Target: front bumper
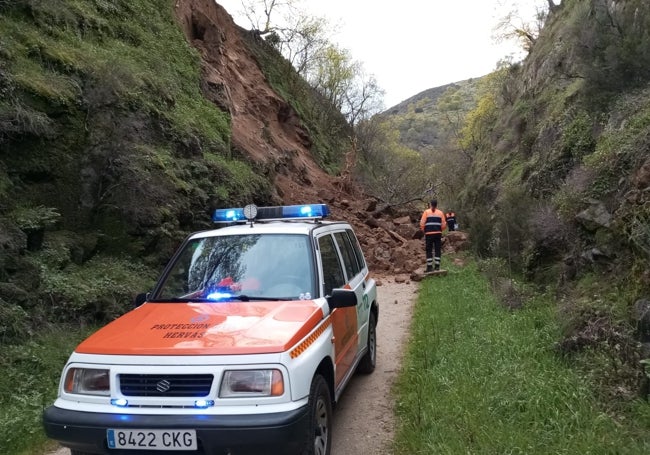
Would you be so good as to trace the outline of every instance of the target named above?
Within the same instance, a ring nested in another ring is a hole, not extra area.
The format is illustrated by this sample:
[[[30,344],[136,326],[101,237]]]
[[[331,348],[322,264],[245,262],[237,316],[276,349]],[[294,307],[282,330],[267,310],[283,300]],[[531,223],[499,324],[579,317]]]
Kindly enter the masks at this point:
[[[198,441],[198,451],[184,451],[180,452],[158,451],[154,453],[194,455],[203,454],[293,453],[298,453],[305,440],[309,422],[308,406],[287,412],[255,415],[147,415],[98,413],[74,411],[50,406],[44,411],[43,420],[46,435],[51,438],[72,449],[93,454],[129,454],[144,455],[148,451],[136,450],[130,451],[109,449],[107,445],[107,428],[132,429],[195,429]]]

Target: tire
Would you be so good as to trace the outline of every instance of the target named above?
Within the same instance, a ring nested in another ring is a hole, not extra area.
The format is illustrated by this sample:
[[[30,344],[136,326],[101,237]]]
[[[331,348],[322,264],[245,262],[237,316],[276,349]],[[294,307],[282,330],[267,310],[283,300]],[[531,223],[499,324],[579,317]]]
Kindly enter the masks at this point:
[[[77,451],[79,450],[72,450],[71,448],[70,453],[70,455],[94,455],[87,452]]]
[[[377,322],[375,314],[371,310],[369,318],[368,331],[367,350],[357,367],[357,371],[362,374],[370,374],[375,370],[376,364],[376,345],[377,341],[376,328]]]
[[[304,448],[301,455],[329,455],[331,450],[332,424],[332,403],[330,390],[324,378],[317,373],[312,380],[309,399],[309,426]]]

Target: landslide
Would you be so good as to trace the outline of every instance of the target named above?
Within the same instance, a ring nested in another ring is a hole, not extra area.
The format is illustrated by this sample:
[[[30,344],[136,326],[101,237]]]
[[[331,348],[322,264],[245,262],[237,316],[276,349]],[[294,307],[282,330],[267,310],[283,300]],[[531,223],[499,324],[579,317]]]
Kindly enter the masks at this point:
[[[210,214],[216,207],[241,206],[252,201],[261,205],[324,202],[332,205],[333,217],[350,221],[358,230],[372,269],[398,272],[419,265],[420,244],[412,238],[416,214],[397,213],[365,196],[353,180],[354,150],[350,148],[350,128],[343,117],[303,82],[275,50],[251,33],[236,26],[226,11],[212,0],[54,1],[20,0],[0,3],[0,335],[5,343],[27,338],[38,324],[86,321],[102,322],[124,312],[136,292],[149,289],[162,266],[187,233],[211,227]],[[402,217],[401,235],[391,219]]]

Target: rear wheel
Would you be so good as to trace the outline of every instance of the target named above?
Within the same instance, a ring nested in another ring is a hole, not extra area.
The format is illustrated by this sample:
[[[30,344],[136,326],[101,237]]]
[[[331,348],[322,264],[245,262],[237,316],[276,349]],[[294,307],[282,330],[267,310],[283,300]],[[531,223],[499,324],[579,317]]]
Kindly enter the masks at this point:
[[[93,455],[89,453],[88,452],[84,452],[76,450],[72,450],[71,448],[70,453],[70,455]]]
[[[309,428],[302,455],[329,455],[331,450],[332,405],[330,391],[325,380],[320,374],[314,376],[311,384],[309,401],[310,417]]]
[[[364,356],[361,360],[358,366],[357,371],[363,374],[370,374],[375,370],[376,364],[376,345],[377,341],[376,330],[377,321],[375,313],[371,312],[369,318],[368,331],[367,350]]]

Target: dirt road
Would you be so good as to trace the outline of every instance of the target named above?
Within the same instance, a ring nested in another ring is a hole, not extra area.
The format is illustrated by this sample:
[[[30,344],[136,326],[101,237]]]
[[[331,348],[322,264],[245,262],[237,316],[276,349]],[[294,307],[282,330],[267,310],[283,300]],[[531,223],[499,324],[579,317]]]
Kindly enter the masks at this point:
[[[418,283],[395,283],[392,278],[380,278],[382,284],[378,289],[380,307],[379,320],[377,328],[378,339],[377,350],[377,368],[371,375],[355,375],[349,383],[334,412],[333,439],[332,455],[385,455],[389,453],[389,445],[392,439],[394,428],[394,420],[392,410],[391,387],[398,373],[409,328],[413,305],[418,287]],[[69,449],[61,448],[47,455],[70,455]]]
[[[377,289],[380,306],[379,321],[377,328],[377,367],[371,375],[354,375],[338,403],[334,413],[334,419],[332,455],[385,455],[389,453],[389,445],[392,440],[395,425],[392,406],[391,388],[398,373],[408,335],[413,305],[417,295],[418,283],[395,283],[392,278],[380,279],[382,285]]]

